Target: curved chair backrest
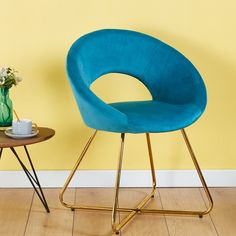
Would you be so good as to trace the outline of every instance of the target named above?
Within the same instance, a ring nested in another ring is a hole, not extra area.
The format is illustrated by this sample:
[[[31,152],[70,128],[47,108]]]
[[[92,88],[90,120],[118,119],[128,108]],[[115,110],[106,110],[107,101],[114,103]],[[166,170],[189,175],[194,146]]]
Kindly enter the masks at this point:
[[[194,103],[203,112],[206,105],[206,90],[202,79],[194,66],[183,55],[173,48],[153,37],[137,32],[127,30],[107,29],[93,32],[85,35],[77,40],[72,46],[69,51],[67,59],[67,71],[75,96],[85,123],[90,124],[95,115],[99,118],[99,114],[101,110],[113,113],[119,118],[125,119],[121,113],[103,102],[91,91],[89,87],[96,79],[105,74],[110,73],[122,73],[130,75],[141,81],[147,88],[150,92],[154,100],[158,100],[166,103],[179,104]],[[107,121],[102,113],[100,119]]]

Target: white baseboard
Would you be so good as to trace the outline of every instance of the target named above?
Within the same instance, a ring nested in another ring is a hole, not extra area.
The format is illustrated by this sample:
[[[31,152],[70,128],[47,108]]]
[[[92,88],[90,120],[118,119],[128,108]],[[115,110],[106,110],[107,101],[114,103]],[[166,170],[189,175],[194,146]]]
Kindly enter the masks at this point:
[[[201,185],[195,170],[156,170],[157,186],[160,187],[198,187]],[[83,170],[75,175],[70,185],[72,187],[114,187],[115,174],[115,170]],[[236,170],[204,170],[203,174],[209,187],[236,187]],[[146,170],[122,170],[121,187],[150,187],[152,182],[151,179],[150,171]],[[29,181],[26,177],[24,171],[0,171],[0,188],[25,188],[32,187]],[[42,187],[47,187],[51,188],[58,187],[62,187],[70,171],[37,171],[38,176]]]

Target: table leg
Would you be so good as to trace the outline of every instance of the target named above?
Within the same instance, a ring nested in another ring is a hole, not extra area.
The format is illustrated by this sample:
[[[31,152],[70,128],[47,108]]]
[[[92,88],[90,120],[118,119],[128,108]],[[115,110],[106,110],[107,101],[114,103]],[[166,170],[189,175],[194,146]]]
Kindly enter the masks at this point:
[[[40,200],[44,206],[47,212],[49,213],[50,211],[47,203],[43,192],[39,181],[35,170],[32,162],[28,151],[26,146],[24,146],[25,151],[31,167],[33,172],[33,174],[31,174],[27,168],[21,160],[15,149],[12,147],[10,148],[13,153],[17,159],[23,169],[25,173],[32,185],[34,189]],[[37,188],[38,186],[38,190]]]
[[[0,158],[1,160],[3,149],[4,148],[1,148],[0,151]]]

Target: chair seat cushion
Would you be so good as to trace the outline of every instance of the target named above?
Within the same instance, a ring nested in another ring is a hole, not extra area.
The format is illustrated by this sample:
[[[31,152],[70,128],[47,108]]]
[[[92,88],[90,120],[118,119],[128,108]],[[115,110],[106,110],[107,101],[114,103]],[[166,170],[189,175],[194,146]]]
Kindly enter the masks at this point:
[[[114,103],[108,104],[118,110],[127,116],[128,123],[126,130],[122,127],[119,132],[129,133],[160,132],[164,132],[177,130],[188,126],[193,123],[201,116],[202,112],[195,104],[171,104],[153,100],[151,101],[146,101],[124,102]]]

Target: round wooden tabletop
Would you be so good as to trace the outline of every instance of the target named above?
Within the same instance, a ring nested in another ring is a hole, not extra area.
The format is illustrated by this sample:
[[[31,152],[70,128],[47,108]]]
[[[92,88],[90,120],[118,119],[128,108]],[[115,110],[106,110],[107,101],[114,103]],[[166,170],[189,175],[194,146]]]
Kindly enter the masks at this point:
[[[54,130],[49,128],[43,127],[38,127],[39,132],[36,136],[31,138],[17,139],[11,138],[6,135],[3,130],[0,133],[0,148],[5,148],[21,146],[28,145],[45,141],[49,139],[54,136],[55,132]]]

